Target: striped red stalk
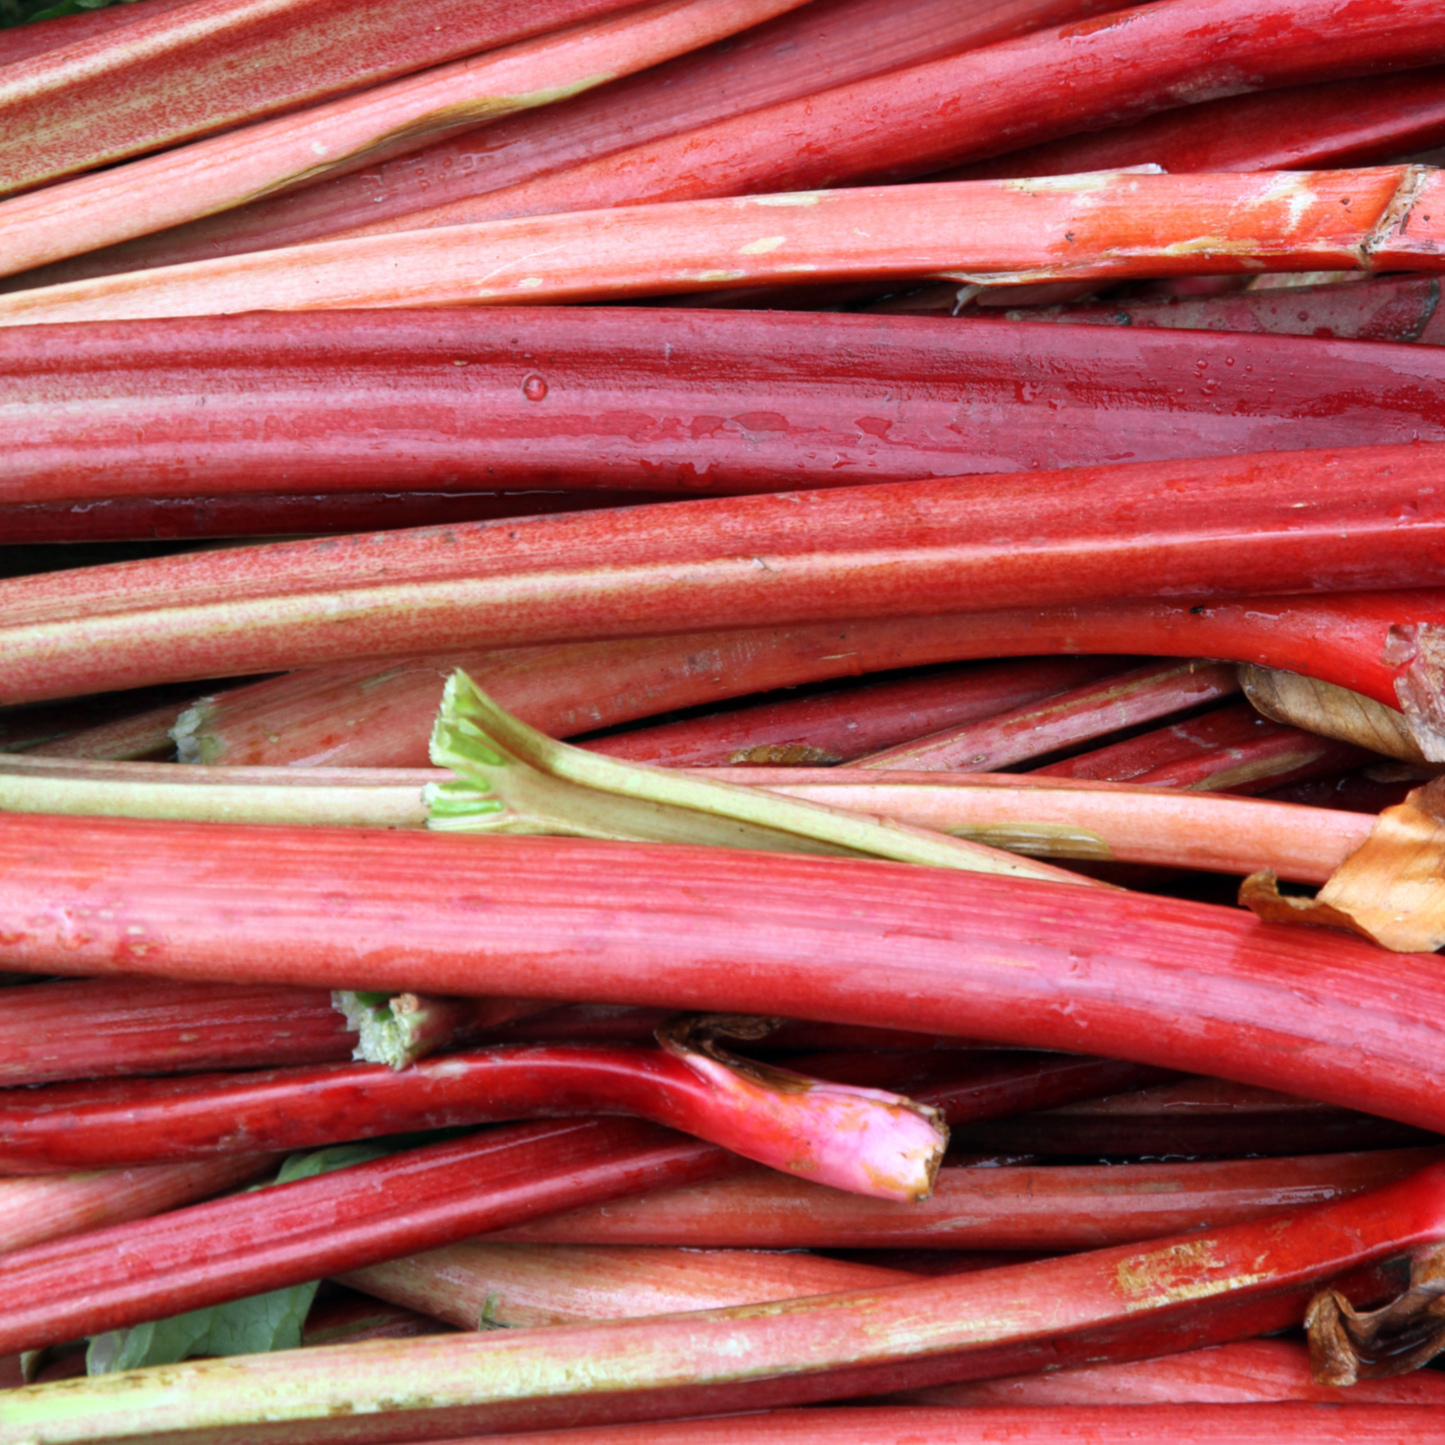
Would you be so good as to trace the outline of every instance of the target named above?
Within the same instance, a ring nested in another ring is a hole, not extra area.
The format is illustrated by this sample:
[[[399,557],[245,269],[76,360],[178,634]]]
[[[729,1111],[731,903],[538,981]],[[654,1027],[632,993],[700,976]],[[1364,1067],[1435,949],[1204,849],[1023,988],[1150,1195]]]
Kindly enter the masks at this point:
[[[297,531],[312,514],[287,516],[274,494],[280,473],[295,494],[337,492],[334,532],[368,489],[466,492],[481,486],[524,495],[476,497],[482,517],[596,504],[591,489],[622,490],[645,502],[668,494],[765,491],[1096,464],[1335,446],[1445,440],[1445,355],[1325,342],[1008,326],[970,327],[935,319],[819,314],[537,307],[488,316],[452,311],[300,312],[0,330],[0,403],[11,409],[14,453],[0,485],[0,522],[25,539],[25,503],[106,502],[81,513],[89,526],[128,499],[133,517],[164,498],[229,496],[214,524]],[[234,499],[255,490],[257,512],[247,517]]]
[[[1126,1412],[1107,1407],[1056,1407],[1027,1410],[981,1406],[964,1412],[925,1406],[784,1410],[720,1418],[495,1435],[453,1441],[453,1445],[570,1445],[909,1445],[924,1439],[935,1445],[1130,1445],[1142,1438],[1160,1445],[1277,1445],[1282,1440],[1309,1440],[1314,1445],[1395,1445],[1404,1440],[1439,1445],[1438,1404],[1352,1404],[1350,1391],[1341,1391],[1341,1404],[1201,1405],[1184,1412],[1172,1405],[1140,1405]],[[331,1437],[301,1432],[284,1437],[286,1445]]]
[[[393,233],[515,216],[912,179],[954,165],[1176,108],[1185,97],[1227,95],[1438,63],[1445,58],[1435,13],[1426,0],[1378,0],[1345,13],[1325,0],[1159,0],[1149,4],[832,89],[632,148],[531,182],[356,227],[347,234]],[[1212,51],[1201,51],[1201,33],[1220,37]]]
[[[1437,277],[1396,276],[1358,280],[1347,285],[1237,291],[1223,295],[1148,297],[1035,308],[1015,313],[1007,310],[971,313],[970,320],[1007,319],[1158,329],[1335,338],[1426,345],[1445,345],[1445,313],[1439,313],[1440,288]],[[957,287],[948,287],[931,308],[951,314],[958,306]]]
[[[1041,776],[1087,780],[1127,781],[1142,786],[1253,794],[1368,762],[1373,756],[1364,750],[1261,717],[1249,704],[1240,703],[1189,721],[1181,722],[1035,770]]]
[[[600,844],[571,839],[448,837],[416,833],[0,815],[0,965],[33,971],[116,972],[447,994],[639,1004],[851,1022],[1104,1055],[1259,1084],[1430,1129],[1445,1123],[1435,1075],[1440,1033],[1434,956],[1389,953],[1345,933],[1266,924],[1230,908],[1097,889],[875,862],[676,846]],[[888,956],[889,989],[878,989],[878,958]],[[1078,967],[1079,939],[1089,939],[1088,970]]]
[[[795,7],[802,0],[665,0],[617,11],[607,2],[572,6],[583,22],[526,39],[319,103],[72,179],[0,203],[0,231],[20,244],[7,274],[222,209],[334,170],[361,169],[373,157],[403,154],[431,138],[474,127],[480,121],[540,105],[681,54]],[[147,196],[146,207],[126,206],[138,193]],[[124,39],[128,48],[137,42],[134,29]]]
[[[1107,654],[1134,651],[1254,661],[1333,681],[1394,707],[1407,703],[1418,732],[1445,726],[1445,718],[1435,701],[1441,689],[1440,628],[1445,622],[1445,593],[1419,590],[1311,597],[1259,598],[1237,603],[1151,602],[768,628],[491,654],[460,650],[434,657],[337,664],[215,694],[184,715],[177,730],[183,761],[248,765],[303,763],[372,766],[427,766],[425,739],[436,716],[446,673],[460,665],[510,709],[545,733],[565,737],[664,711],[775,688],[887,669],[972,658],[1082,651]]]
[[[395,1439],[407,1431],[452,1435],[701,1415],[852,1397],[1080,1362],[1106,1349],[1114,1360],[1137,1358],[1269,1332],[1296,1321],[1319,1283],[1441,1241],[1441,1165],[1393,1185],[1343,1201],[1209,1232],[905,1285],[650,1320],[439,1336],[194,1363],[98,1379],[60,1393],[34,1389],[9,1395],[0,1441],[12,1445],[43,1432],[54,1442],[135,1437],[162,1429],[245,1428],[258,1401],[270,1429],[294,1419],[313,1432],[344,1403],[347,1440]],[[1381,1291],[1379,1274],[1355,1283],[1356,1297]],[[336,1438],[326,1429],[304,1438]]]
[[[1321,169],[1382,163],[1445,144],[1445,67],[1437,67],[1226,98],[1161,113],[1134,124],[1072,137],[960,168],[936,179],[974,179],[1066,174],[1155,162],[1171,172]]]
[[[460,645],[483,634],[491,647],[677,631],[834,620],[844,610],[882,617],[968,609],[1033,608],[1186,596],[1195,607],[1250,594],[1266,576],[1280,593],[1431,585],[1445,581],[1439,537],[1445,515],[1438,448],[1411,446],[1265,455],[1037,474],[701,501],[518,521],[224,550],[10,580],[0,585],[0,644],[7,656],[3,702],[16,703],[122,687]],[[1136,633],[1123,648],[1170,652]],[[1035,543],[1026,553],[1014,544],[1022,527]],[[1207,645],[1190,655],[1222,655]]]
[[[950,770],[986,773],[1067,748],[1230,696],[1240,689],[1234,665],[1171,661],[1150,663],[993,716],[921,736],[860,758],[856,766],[871,769]]]
[[[870,285],[933,279],[1101,280],[1218,272],[1441,270],[1445,181],[1428,167],[1394,166],[1370,170],[1197,175],[1098,172],[1085,181],[957,182],[803,192],[642,205],[480,222],[341,239],[62,284],[0,297],[0,325],[228,314],[258,309],[311,310],[459,305],[493,306],[615,300],[793,282],[868,281]],[[84,244],[79,218],[55,200],[55,219],[29,217],[43,202],[23,196],[0,205],[0,234],[14,270]]]
[[[566,170],[613,152],[749,111],[1111,8],[1107,0],[1003,0],[965,8],[942,0],[892,7],[883,0],[816,0],[801,9],[679,59],[548,107],[544,114],[521,113],[427,146],[407,156],[313,182],[305,187],[26,273],[6,289],[303,243],[362,225]]]
[[[223,1156],[143,1167],[31,1178],[0,1178],[0,1257],[9,1252],[135,1220],[143,1219],[247,1185],[274,1171],[278,1158],[258,1153],[232,1153]]]
[[[348,1059],[356,1039],[324,990],[279,989],[271,986],[169,983],[141,978],[39,983],[7,997],[0,1015],[0,1087],[9,1089],[44,1082],[122,1075],[272,1067]]]
[[[28,21],[19,25],[11,25],[0,32],[0,64],[8,65],[48,51],[100,36],[114,36],[134,21],[152,19],[150,10],[137,12],[129,4],[114,4],[97,11],[82,11],[45,21]],[[190,0],[156,0],[155,13],[172,10]]]
[[[428,490],[402,493],[338,492],[302,494],[250,493],[179,498],[131,497],[89,500],[81,510],[71,502],[0,504],[0,530],[17,544],[145,540],[195,540],[222,537],[264,538],[270,536],[341,533],[466,522],[617,505],[634,505],[679,499],[676,492],[541,491],[493,492]]]
[[[379,0],[347,6],[332,0],[294,0],[268,6],[253,0],[209,0],[202,6],[139,11],[122,27],[96,21],[95,34],[29,57],[22,70],[0,71],[0,114],[9,139],[0,173],[0,191],[24,188],[335,95],[606,14],[619,8],[619,0],[549,0],[522,15],[504,4],[464,5],[451,0],[429,0],[404,15]]]
[[[1430,1138],[1367,1114],[1320,1104],[1295,1096],[1217,1079],[1194,1079],[1151,1086],[1106,1098],[1085,1100],[1017,1118],[965,1125],[961,1138],[966,1147],[1065,1156],[1270,1156],[1406,1146],[1428,1143]]]
[[[852,1249],[930,1248],[1062,1252],[1118,1244],[1201,1227],[1212,1229],[1290,1209],[1341,1198],[1406,1177],[1440,1157],[1438,1150],[1403,1149],[1232,1161],[943,1168],[931,1198],[906,1207],[844,1194],[813,1191],[805,1182],[757,1172],[552,1216],[497,1233],[495,1241],[560,1246]]]
[[[583,743],[587,749],[611,756],[672,766],[836,764],[959,723],[972,721],[1049,696],[1084,679],[1107,675],[1119,662],[1109,659],[1030,659],[928,673],[923,676],[832,689],[802,697],[759,703],[721,713],[644,727]]]
[[[38,1347],[247,1296],[439,1245],[565,1208],[731,1171],[735,1156],[651,1125],[617,1119],[518,1125],[491,1130],[461,1141],[426,1146],[324,1174],[0,1255],[5,1304],[0,1307],[0,1352]]]

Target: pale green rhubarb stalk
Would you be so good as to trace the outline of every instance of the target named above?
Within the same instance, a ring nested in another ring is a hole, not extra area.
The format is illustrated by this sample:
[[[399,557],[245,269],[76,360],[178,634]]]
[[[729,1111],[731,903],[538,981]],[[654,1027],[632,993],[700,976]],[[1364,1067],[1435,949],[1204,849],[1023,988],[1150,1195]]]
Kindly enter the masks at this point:
[[[354,170],[503,116],[560,100],[702,46],[795,8],[802,0],[665,0],[451,63],[309,108],[45,188],[0,204],[5,275],[220,211],[325,175]]]
[[[578,302],[741,288],[776,283],[947,279],[983,283],[1320,270],[1445,271],[1445,185],[1430,167],[1396,166],[1362,170],[1177,176],[1123,171],[1074,176],[802,192],[543,215],[317,243],[48,286],[0,297],[0,324],[134,319],[275,310]],[[103,182],[98,178],[0,204],[0,242],[7,274],[100,244],[102,233],[85,222],[86,197],[66,207],[57,192]],[[136,185],[108,179],[132,215]]]
[[[751,788],[590,753],[546,737],[495,704],[459,670],[448,681],[431,743],[433,762],[458,774],[457,781],[430,784],[423,795],[429,808],[428,828],[443,831],[558,835],[638,842],[685,842],[737,848],[888,858],[895,861],[1081,884],[1092,882],[1075,874],[894,820],[868,817]]]
[[[1282,879],[1322,884],[1367,837],[1376,820],[1368,815],[1256,799],[1171,791],[1126,784],[1033,775],[892,772],[881,778],[877,770],[760,767],[705,770],[702,781],[741,785],[837,810],[844,809],[1036,857],[1134,862],[1243,874],[1269,869]],[[61,813],[200,821],[422,828],[428,824],[424,788],[448,780],[438,769],[256,767],[78,762],[0,754],[0,812]],[[363,1057],[388,1062],[434,1030],[435,1020],[373,1019],[374,1026],[399,1034]]]

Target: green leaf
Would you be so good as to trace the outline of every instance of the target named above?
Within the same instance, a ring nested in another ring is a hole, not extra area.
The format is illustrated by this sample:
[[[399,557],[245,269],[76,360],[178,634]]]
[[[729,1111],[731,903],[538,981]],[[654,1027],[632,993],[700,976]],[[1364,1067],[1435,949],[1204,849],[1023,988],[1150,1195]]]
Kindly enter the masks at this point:
[[[32,0],[0,0],[0,29],[31,22],[48,20],[108,7],[114,0],[60,0],[56,3],[35,8]]]
[[[88,1376],[178,1362],[189,1357],[263,1353],[297,1348],[319,1281],[313,1281],[92,1337],[86,1354]],[[394,1140],[336,1145],[323,1150],[292,1155],[282,1165],[273,1184],[288,1183],[380,1158],[412,1143]]]

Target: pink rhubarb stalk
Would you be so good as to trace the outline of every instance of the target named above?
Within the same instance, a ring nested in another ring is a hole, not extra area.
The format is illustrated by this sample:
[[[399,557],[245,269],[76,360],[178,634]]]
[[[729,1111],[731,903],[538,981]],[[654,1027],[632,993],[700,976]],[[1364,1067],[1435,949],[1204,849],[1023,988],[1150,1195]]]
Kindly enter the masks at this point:
[[[1344,932],[1270,925],[1230,908],[1093,888],[863,860],[547,838],[471,838],[400,832],[0,815],[0,967],[99,974],[118,971],[398,992],[417,987],[448,994],[621,1003],[824,1019],[1103,1055],[1250,1082],[1438,1131],[1445,1109],[1434,1083],[1441,1036],[1434,955],[1392,954]],[[1089,968],[1077,966],[1081,939],[1088,939]],[[879,988],[879,958],[887,957],[888,987]]]
[[[404,15],[379,0],[343,6],[331,0],[207,0],[205,4],[134,12],[134,20],[113,36],[112,28],[36,56],[14,70],[0,69],[0,117],[9,138],[0,172],[0,191],[24,188],[251,120],[596,17],[618,8],[618,0],[549,0],[521,15],[503,4],[465,5],[449,0],[429,0]]]
[[[1315,1384],[1304,1345],[1281,1339],[1260,1339],[1178,1353],[1155,1360],[1088,1366],[1035,1375],[935,1388],[908,1397],[911,1403],[954,1406],[1137,1405],[1156,1403],[1247,1404],[1296,1400],[1343,1405],[1392,1404],[1445,1405],[1445,1376],[1429,1369],[1385,1380],[1363,1380],[1348,1388]]]
[[[1202,662],[1154,662],[988,718],[932,733],[858,759],[857,767],[869,769],[955,770],[986,773],[1229,696],[1240,690],[1235,666]]]
[[[1311,1293],[1323,1282],[1438,1243],[1445,1236],[1444,1165],[1397,1183],[1342,1201],[1195,1234],[917,1283],[651,1320],[442,1336],[200,1362],[90,1380],[82,1389],[17,1391],[8,1396],[0,1443],[18,1445],[42,1432],[52,1442],[130,1438],[164,1429],[243,1428],[261,1408],[271,1429],[284,1421],[307,1422],[310,1430],[344,1410],[346,1439],[395,1439],[407,1432],[466,1434],[676,1417],[836,1399],[1068,1364],[1100,1356],[1121,1361],[1240,1338],[1298,1322]]]
[[[520,1047],[428,1059],[401,1071],[372,1063],[96,1085],[66,1085],[9,1095],[0,1106],[0,1169],[23,1173],[160,1162],[234,1150],[239,1139],[255,1150],[293,1151],[357,1138],[527,1118],[621,1113],[650,1119],[722,1145],[745,1157],[840,1188],[898,1201],[927,1197],[947,1141],[939,1113],[884,1091],[812,1079],[771,1066],[724,1062],[679,1043],[675,1052],[573,1047]]]
[[[1156,787],[1029,774],[905,773],[870,770],[769,765],[707,770],[706,777],[772,790],[802,800],[889,818],[1033,856],[1144,863],[1247,875],[1266,869],[1293,882],[1323,883],[1367,837],[1375,821],[1371,815],[1210,794],[1166,792]],[[74,763],[25,755],[0,759],[0,804],[6,811],[306,825],[423,828],[428,820],[423,788],[447,777],[442,770],[233,767]]]
[[[330,1173],[171,1212],[161,1218],[118,1225],[0,1256],[5,1305],[0,1308],[0,1342],[6,1350],[32,1348],[168,1316],[436,1246],[591,1199],[616,1199],[632,1192],[730,1171],[732,1155],[655,1127],[628,1120],[597,1120],[495,1129],[462,1141],[429,1145]]]
[[[493,1243],[471,1240],[345,1273],[340,1280],[347,1285],[469,1330],[481,1327],[534,1327],[709,1309],[908,1282],[913,1276],[903,1271],[805,1254],[654,1248],[563,1248]]]
[[[223,497],[215,524],[298,531],[315,513],[277,504],[276,490],[336,494],[332,532],[372,490],[547,489],[540,495],[476,496],[478,518],[596,504],[592,489],[628,491],[637,502],[675,494],[754,492],[1194,456],[1445,440],[1445,354],[1369,345],[1016,326],[974,327],[923,317],[536,307],[485,316],[454,311],[259,312],[253,315],[0,329],[0,397],[13,447],[0,487],[0,525],[25,540],[25,503],[47,504],[52,523],[66,499],[105,502],[81,514],[107,531],[117,503],[160,509],[160,498]],[[346,531],[387,524],[384,506],[372,523],[364,510]],[[254,493],[254,514],[238,511],[238,498]]]
[[[1029,659],[929,673],[925,676],[835,689],[794,699],[766,702],[721,713],[640,728],[581,744],[590,750],[610,756],[669,766],[832,765],[956,724],[974,721],[1045,697],[1120,666],[1116,659]]]
[[[560,99],[708,43],[795,7],[802,0],[657,0],[653,4],[625,10],[429,70],[308,108],[43,188],[0,204],[0,234],[17,245],[11,273],[215,212],[334,171],[344,171],[418,148],[426,139],[475,127],[477,123]],[[137,193],[148,197],[144,208],[133,205]]]
[[[413,152],[186,224],[27,273],[16,280],[23,287],[302,243],[572,168],[608,154],[756,109],[1115,7],[1107,0],[1000,0],[962,7],[945,0],[927,0],[900,8],[886,0],[816,0],[807,6],[674,61],[550,106],[540,113],[523,112]]]
[[[1173,176],[1100,171],[1087,177],[944,183],[803,192],[642,205],[464,224],[329,241],[68,283],[0,296],[0,325],[178,317],[251,311],[527,304],[614,300],[754,286],[780,280],[896,282],[946,277],[970,280],[1114,279],[1220,272],[1445,270],[1445,180],[1427,167],[1393,166],[1369,170]],[[29,217],[51,190],[0,205],[0,234],[13,270],[83,246],[77,219],[52,198],[55,220]],[[108,179],[129,216],[135,186]]]
[[[1371,754],[1365,750],[1264,718],[1248,705],[1242,703],[1037,769],[1039,776],[1131,782],[1139,786],[1253,793],[1371,761]]]
[[[980,478],[700,501],[450,528],[236,548],[0,582],[0,647],[6,655],[3,702],[16,703],[121,687],[451,646],[483,636],[491,646],[833,620],[842,612],[889,616],[1187,597],[1194,607],[1251,594],[1265,577],[1281,593],[1444,583],[1445,452],[1437,446],[1400,446],[1093,468],[1004,479]],[[1027,552],[1015,545],[1021,527],[1033,541]],[[1309,478],[1309,497],[1298,505],[1302,477]]]
[[[273,1170],[279,1161],[272,1155],[235,1153],[219,1157],[120,1170],[112,1170],[39,1178],[0,1178],[0,1254],[130,1221],[143,1219],[250,1184]]]
[[[1213,97],[1440,63],[1445,51],[1430,0],[1379,0],[1345,14],[1326,0],[1162,0],[846,85],[631,148],[534,181],[356,227],[351,234],[401,232],[526,215],[903,180],[1033,144],[1142,118],[1197,96]],[[1201,50],[1201,34],[1218,37],[1214,50]]]

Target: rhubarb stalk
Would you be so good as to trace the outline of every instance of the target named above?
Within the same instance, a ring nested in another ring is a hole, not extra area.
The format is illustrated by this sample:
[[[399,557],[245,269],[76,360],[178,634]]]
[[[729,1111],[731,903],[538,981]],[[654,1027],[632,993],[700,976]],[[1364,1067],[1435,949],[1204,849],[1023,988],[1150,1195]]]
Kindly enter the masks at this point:
[[[1439,535],[1445,519],[1440,447],[1399,446],[1078,469],[1064,473],[910,483],[694,502],[209,552],[0,582],[0,644],[7,656],[4,703],[132,685],[455,645],[484,636],[491,646],[836,619],[865,605],[874,616],[1088,604],[1186,595],[1185,612],[1251,593],[1266,576],[1280,593],[1445,583]],[[1309,477],[1309,500],[1299,506],[1299,477]],[[1015,544],[1021,528],[1034,540],[1028,551]],[[1194,646],[1190,656],[1221,655],[1209,646]]]
[[[653,1419],[835,1399],[1082,1361],[1107,1345],[1111,1359],[1131,1359],[1276,1329],[1297,1320],[1312,1288],[1349,1270],[1434,1244],[1445,1234],[1440,1205],[1441,1165],[1404,1181],[1348,1200],[1197,1234],[918,1283],[656,1320],[432,1337],[196,1363],[94,1381],[62,1392],[33,1387],[9,1396],[0,1442],[17,1445],[44,1430],[53,1442],[123,1438],[211,1426],[244,1429],[261,1405],[268,1423],[308,1421],[314,1441],[334,1437],[319,1424],[344,1403],[346,1439],[390,1439],[407,1430],[456,1434]]]
[[[500,220],[335,240],[56,285],[0,296],[0,325],[196,316],[262,309],[297,310],[460,305],[489,306],[613,300],[753,286],[779,280],[899,282],[944,277],[966,280],[1120,279],[1218,272],[1445,270],[1443,181],[1427,167],[1394,166],[1370,170],[1199,175],[1099,172],[1087,176],[829,190],[643,205]],[[18,211],[39,209],[48,190],[0,205],[0,232],[11,271],[80,247],[77,219],[52,198],[57,235]],[[132,217],[134,186],[114,180],[118,201]]]

